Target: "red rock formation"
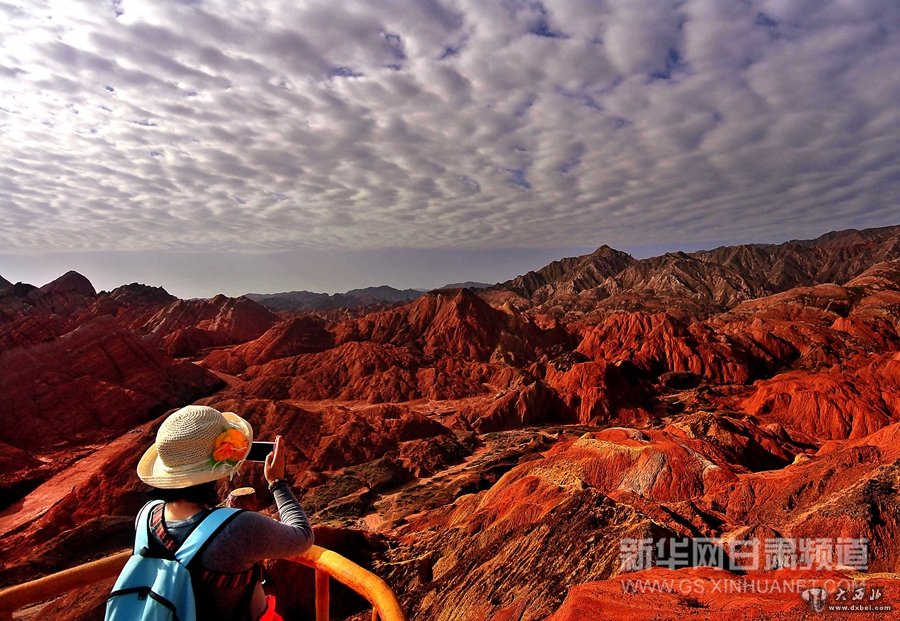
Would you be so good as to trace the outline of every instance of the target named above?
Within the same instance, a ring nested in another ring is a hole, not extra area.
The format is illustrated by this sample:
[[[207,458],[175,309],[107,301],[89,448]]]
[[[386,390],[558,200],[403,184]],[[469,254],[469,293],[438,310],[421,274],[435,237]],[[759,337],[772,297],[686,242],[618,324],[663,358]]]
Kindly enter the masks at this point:
[[[232,374],[242,373],[247,367],[264,364],[273,360],[309,353],[321,352],[334,346],[334,337],[326,328],[325,322],[313,316],[305,316],[286,320],[275,325],[257,339],[233,348],[213,351],[204,360],[204,365],[213,369]]]
[[[253,427],[256,439],[271,439],[280,434],[285,438],[293,465],[301,472],[311,468],[318,471],[332,470],[373,460],[399,448],[403,442],[452,435],[449,429],[421,413],[402,406],[392,405],[365,406],[356,408],[344,406],[330,406],[307,409],[287,402],[256,399],[213,397],[200,402],[224,411],[235,411],[246,417]]]
[[[86,444],[113,437],[169,407],[174,407],[213,390],[220,382],[207,371],[188,363],[173,363],[157,350],[122,328],[111,318],[101,318],[52,341],[28,347],[18,347],[0,351],[0,393],[4,394],[3,424],[0,430],[0,439],[29,450],[46,449],[59,443],[70,445]]]
[[[619,565],[619,552],[601,542],[623,538],[661,535],[668,532],[629,507],[614,502],[593,490],[574,481],[561,484],[533,475],[508,484],[505,477],[497,484],[503,487],[479,503],[480,496],[462,496],[452,509],[438,509],[410,519],[409,525],[400,529],[399,544],[390,554],[417,561],[386,566],[391,582],[404,585],[403,592],[412,619],[446,620],[457,618],[504,619],[509,617],[531,621],[545,617],[558,607],[570,585],[603,578],[615,573]]]
[[[71,316],[89,304],[96,295],[93,287],[87,278],[71,270],[59,278],[40,288],[20,284],[7,289],[0,296],[0,346],[7,347],[25,345],[50,340],[68,331],[74,327]]]
[[[411,400],[422,396],[416,377],[421,360],[407,348],[364,342],[350,342],[322,353],[300,355],[273,361],[246,371],[247,384],[242,389],[244,393],[272,399],[317,400],[321,399],[364,400],[372,403]]]
[[[69,273],[39,289],[29,286],[7,292],[0,297],[0,346],[26,346],[54,339],[99,317],[112,316],[127,330],[138,330],[151,316],[177,299],[160,288],[149,287],[135,283],[118,288],[108,293],[95,294],[92,285],[82,276],[74,272]]]
[[[85,309],[76,317],[76,321],[81,322],[97,316],[107,315],[115,317],[119,323],[130,330],[139,331],[156,313],[178,300],[161,287],[153,287],[135,283],[116,288],[109,292],[103,292],[99,294],[90,306]]]
[[[776,421],[811,436],[826,439],[862,438],[900,419],[900,353],[876,356],[868,359],[854,361],[859,369],[835,367],[826,371],[814,372],[798,371],[781,374],[771,379],[758,382],[754,393],[740,403],[741,410]]]
[[[643,389],[632,382],[637,381],[618,365],[605,362],[574,363],[567,371],[557,370],[555,366],[549,365],[545,380],[547,385],[557,392],[565,404],[575,415],[575,420],[582,424],[601,424],[615,422],[623,424],[649,423],[652,407],[649,397]]]
[[[815,455],[804,457],[782,469],[741,475],[735,481],[728,481],[707,490],[701,502],[709,510],[719,513],[725,522],[723,532],[741,525],[765,525],[782,536],[804,537],[826,536],[833,537],[868,538],[873,555],[869,567],[874,571],[893,571],[900,562],[900,509],[892,499],[900,480],[900,466],[896,461],[900,456],[900,423],[895,423],[871,435],[837,447],[826,445]]]
[[[655,439],[637,430],[611,429],[555,444],[542,458],[530,458],[503,475],[492,488],[478,494],[461,496],[453,504],[411,517],[398,533],[399,541],[410,548],[403,557],[431,557],[426,576],[397,575],[393,579],[403,584],[415,618],[449,619],[454,615],[500,618],[515,611],[516,618],[539,619],[556,609],[567,586],[616,574],[620,563],[618,543],[621,538],[669,534],[673,532],[653,522],[639,512],[602,494],[619,488],[642,491],[659,498],[677,498],[698,494],[709,485],[736,478],[678,441],[671,434],[655,432]]]
[[[27,346],[51,340],[67,332],[69,323],[66,318],[56,315],[50,315],[31,306],[22,307],[17,304],[14,309],[0,307],[0,348],[4,349],[14,347]]]
[[[557,395],[542,382],[535,380],[529,382],[523,378],[507,388],[500,389],[491,399],[474,400],[463,407],[457,420],[463,422],[463,428],[473,430],[479,433],[523,427],[542,423],[572,421],[571,411],[561,402]]]
[[[900,260],[878,264],[843,286],[823,285],[796,288],[779,294],[743,303],[727,313],[711,319],[708,324],[737,342],[761,362],[770,373],[789,365],[794,368],[815,369],[835,364],[859,354],[900,349],[897,303],[900,299]]]
[[[570,445],[559,445],[550,450],[540,468],[542,475],[560,483],[575,478],[606,494],[619,490],[629,492],[655,500],[683,500],[701,495],[705,489],[736,478],[734,470],[743,468],[730,464],[718,450],[702,441],[683,439],[667,431],[642,431],[611,428],[602,431],[586,434]]]
[[[777,430],[764,431],[744,422],[707,415],[660,432],[613,428],[556,444],[540,458],[528,460],[507,473],[489,490],[460,498],[452,505],[413,517],[398,532],[398,540],[409,548],[402,557],[430,559],[426,576],[407,574],[398,563],[391,579],[404,587],[414,618],[446,618],[461,615],[498,619],[541,619],[557,608],[560,582],[570,588],[568,598],[553,618],[580,618],[588,610],[612,619],[628,610],[622,607],[621,579],[638,580],[662,576],[690,578],[696,590],[670,600],[674,612],[702,607],[713,619],[735,614],[728,600],[748,606],[751,600],[710,597],[729,580],[812,580],[824,577],[849,578],[847,573],[779,570],[740,576],[713,567],[672,571],[656,568],[635,574],[620,574],[619,542],[625,537],[695,536],[718,537],[737,531],[741,537],[868,537],[876,553],[869,561],[873,572],[897,566],[898,509],[890,496],[900,483],[898,465],[879,465],[897,458],[899,424],[851,445],[782,469],[751,473],[727,463],[736,453],[745,452],[755,439],[755,453]],[[803,600],[785,598],[760,608],[765,614],[791,610],[801,618],[809,611]],[[643,610],[641,601],[656,607],[666,588],[661,586],[642,597],[626,597],[634,612]],[[579,586],[589,575],[606,581]],[[763,524],[753,535],[744,524]],[[707,433],[717,441],[715,446],[706,442]],[[723,499],[736,505],[718,506]],[[593,512],[583,503],[589,497]]]
[[[46,475],[44,463],[25,451],[0,441],[0,512],[15,500],[23,496],[40,482]]]
[[[71,313],[82,306],[96,295],[96,291],[88,279],[76,272],[70,271],[55,280],[31,292],[28,296],[36,308],[57,314]]]
[[[536,327],[525,317],[510,309],[502,310],[495,309],[467,289],[432,292],[410,304],[392,310],[371,314],[357,320],[345,322],[336,328],[337,342],[365,341],[414,348],[430,357],[449,356],[484,362],[493,360],[514,362],[520,364],[534,357],[536,346],[547,346],[566,337],[562,334],[548,334]]]
[[[164,308],[148,320],[142,330],[152,342],[159,345],[171,355],[179,357],[193,355],[202,349],[246,342],[257,338],[278,322],[278,317],[260,305],[246,298],[227,298],[222,294],[208,300],[179,300]]]
[[[114,551],[133,536],[133,516],[147,499],[142,490],[147,489],[137,478],[135,469],[138,460],[155,436],[148,431],[162,421],[156,420],[138,433],[127,433],[76,462],[75,466],[56,474],[28,495],[15,510],[0,514],[0,567],[8,571],[10,567],[20,565],[22,560],[19,550],[28,550],[25,559],[38,567],[47,562],[52,564],[45,571],[57,571],[60,553],[68,565],[86,561],[86,556],[99,550]],[[59,546],[62,535],[73,536],[72,528],[95,540],[94,545],[79,545]],[[92,521],[97,518],[131,515],[131,519],[110,529]],[[26,573],[35,569],[26,565],[19,570]],[[104,535],[110,536],[111,541],[103,541]]]
[[[680,416],[664,429],[674,434],[692,439],[702,447],[707,446],[728,463],[745,467],[751,471],[770,470],[783,467],[791,462],[799,455],[804,455],[813,451],[818,447],[818,443],[812,443],[805,437],[798,434],[792,435],[780,424],[759,425],[759,421],[752,418],[741,419],[731,416],[706,412],[695,412]]]
[[[702,323],[686,324],[665,314],[628,313],[612,315],[587,332],[576,351],[595,360],[613,362],[629,361],[652,376],[657,376],[665,372],[686,373],[707,381],[718,383],[744,383],[751,377],[752,359],[741,346]]]
[[[239,394],[277,400],[315,400],[334,399],[375,403],[404,402],[418,399],[453,400],[494,393],[494,398],[486,406],[484,399],[462,408],[457,420],[461,427],[483,430],[509,428],[531,421],[548,421],[560,416],[568,418],[568,413],[553,393],[529,374],[501,362],[490,363],[449,356],[432,358],[417,348],[365,341],[349,341],[336,347],[318,353],[287,357],[246,369],[243,384],[236,389]],[[444,338],[435,326],[430,333],[436,338]],[[223,360],[224,354],[211,359]]]

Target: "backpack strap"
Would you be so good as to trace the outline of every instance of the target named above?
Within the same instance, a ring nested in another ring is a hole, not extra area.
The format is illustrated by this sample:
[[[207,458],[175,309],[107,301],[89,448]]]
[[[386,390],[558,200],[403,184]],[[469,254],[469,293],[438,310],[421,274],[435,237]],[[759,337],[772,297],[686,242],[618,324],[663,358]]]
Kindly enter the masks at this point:
[[[226,526],[229,521],[243,511],[235,508],[220,508],[211,512],[190,534],[175,554],[176,560],[186,567],[197,554],[203,550],[208,542]]]
[[[196,577],[203,582],[218,588],[233,589],[244,587],[253,582],[261,580],[262,576],[261,568],[257,563],[244,572],[233,573],[213,572],[202,567],[195,567],[191,570],[196,572]],[[157,504],[150,512],[149,524],[151,531],[174,559],[180,546],[179,542],[167,531],[163,519],[163,512],[164,508],[162,504]],[[156,543],[151,540],[151,545]]]
[[[172,556],[173,558],[180,545],[178,541],[168,533],[163,522],[163,517],[164,505],[157,505],[151,512],[149,525],[151,530],[162,543]]]
[[[214,572],[201,568],[196,569],[199,580],[211,586],[222,589],[227,589],[231,590],[246,587],[258,581],[262,581],[263,575],[262,567],[258,563],[243,572],[232,574],[226,573]]]
[[[135,542],[133,553],[142,555],[149,550],[149,535],[148,531],[150,514],[156,507],[165,503],[161,500],[157,500],[146,503],[140,512],[137,523]]]

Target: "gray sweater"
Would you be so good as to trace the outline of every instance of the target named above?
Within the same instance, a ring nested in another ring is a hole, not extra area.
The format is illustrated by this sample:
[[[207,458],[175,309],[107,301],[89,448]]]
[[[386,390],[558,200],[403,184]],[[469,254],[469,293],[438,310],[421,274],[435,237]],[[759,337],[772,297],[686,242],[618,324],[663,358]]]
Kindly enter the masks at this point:
[[[277,521],[257,512],[245,511],[236,516],[213,539],[195,562],[209,571],[233,574],[243,572],[264,559],[288,558],[304,552],[313,544],[314,536],[307,516],[286,482],[281,480],[273,490],[281,521]],[[265,597],[261,585],[257,582],[248,611],[245,606],[249,598],[248,588],[226,589],[195,585],[197,621],[245,621],[258,619],[266,609]],[[184,520],[164,521],[167,531],[181,544],[193,529],[210,511],[206,510]],[[152,531],[151,539],[162,545]]]

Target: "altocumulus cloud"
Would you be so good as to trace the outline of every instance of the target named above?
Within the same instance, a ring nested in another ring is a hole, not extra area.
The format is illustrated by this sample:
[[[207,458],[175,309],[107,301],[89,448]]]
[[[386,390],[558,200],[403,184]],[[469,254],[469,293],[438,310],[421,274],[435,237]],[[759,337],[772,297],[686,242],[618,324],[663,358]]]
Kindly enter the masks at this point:
[[[228,248],[263,251],[300,247],[314,249],[561,247],[654,243],[814,235],[828,229],[896,223],[900,193],[900,4],[881,0],[844,2],[767,0],[601,1],[436,0],[379,2],[56,0],[25,2],[0,0],[0,244],[9,251]]]

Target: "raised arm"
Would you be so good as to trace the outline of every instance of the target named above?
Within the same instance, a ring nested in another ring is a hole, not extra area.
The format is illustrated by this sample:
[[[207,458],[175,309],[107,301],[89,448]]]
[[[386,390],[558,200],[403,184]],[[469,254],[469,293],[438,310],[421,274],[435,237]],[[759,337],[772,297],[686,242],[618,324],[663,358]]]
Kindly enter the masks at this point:
[[[308,542],[298,554],[312,545],[314,538],[308,518],[297,500],[284,477],[286,456],[282,437],[278,434],[275,441],[274,449],[266,458],[264,468],[264,475],[274,496],[282,524],[286,524],[302,532]]]
[[[257,512],[247,511],[236,517],[217,538],[218,546],[211,546],[204,560],[210,570],[233,572],[240,571],[253,563],[268,558],[273,559],[293,557],[312,547],[314,536],[307,516],[284,478],[285,455],[281,435],[275,440],[275,450],[266,457],[264,473],[273,493],[279,513],[280,522]]]

